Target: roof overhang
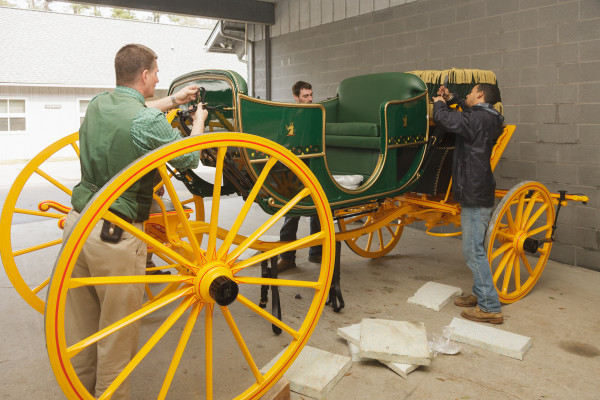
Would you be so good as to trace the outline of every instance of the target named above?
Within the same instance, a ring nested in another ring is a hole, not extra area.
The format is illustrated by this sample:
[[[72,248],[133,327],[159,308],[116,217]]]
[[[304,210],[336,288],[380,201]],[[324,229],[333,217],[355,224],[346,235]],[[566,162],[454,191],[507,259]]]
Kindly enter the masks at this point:
[[[64,0],[73,3],[80,3],[128,9],[133,9],[156,12],[185,15],[222,20],[243,22],[272,25],[275,23],[275,6],[273,0],[180,0],[173,1],[155,0],[101,0],[95,1],[89,0],[82,2],[83,1]]]
[[[210,35],[205,43],[206,51],[210,52],[236,54],[241,58],[244,54],[244,51],[240,52],[240,50],[244,48],[247,40],[245,34],[246,27],[244,23],[228,21],[218,21]]]

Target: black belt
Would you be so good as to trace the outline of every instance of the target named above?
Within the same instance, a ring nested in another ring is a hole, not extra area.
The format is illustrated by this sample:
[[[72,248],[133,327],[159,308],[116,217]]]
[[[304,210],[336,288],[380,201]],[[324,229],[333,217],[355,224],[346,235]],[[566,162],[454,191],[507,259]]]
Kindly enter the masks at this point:
[[[132,223],[143,223],[144,221],[139,220],[135,220],[120,213],[111,209],[108,210],[125,221],[131,224]]]

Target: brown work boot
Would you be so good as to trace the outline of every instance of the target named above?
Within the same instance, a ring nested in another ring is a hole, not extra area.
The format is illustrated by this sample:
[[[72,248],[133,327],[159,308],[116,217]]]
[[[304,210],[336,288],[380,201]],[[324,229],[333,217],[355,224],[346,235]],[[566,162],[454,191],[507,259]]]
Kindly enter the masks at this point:
[[[478,322],[487,322],[493,324],[503,324],[503,316],[502,312],[495,313],[491,312],[485,312],[481,310],[477,305],[474,309],[466,309],[461,312],[461,316],[466,319]]]
[[[282,258],[278,261],[277,266],[277,268],[278,272],[282,272],[296,267],[295,260],[291,259]]]
[[[478,300],[476,296],[469,294],[470,295],[457,297],[454,299],[454,303],[456,306],[463,307],[474,307],[478,304]]]

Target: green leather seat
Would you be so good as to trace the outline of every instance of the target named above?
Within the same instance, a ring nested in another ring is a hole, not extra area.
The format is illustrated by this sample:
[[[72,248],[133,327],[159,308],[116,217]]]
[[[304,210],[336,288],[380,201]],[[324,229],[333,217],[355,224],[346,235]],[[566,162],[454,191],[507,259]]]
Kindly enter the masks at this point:
[[[384,150],[384,142],[381,137],[386,121],[382,121],[384,108],[389,101],[410,99],[424,92],[424,85],[421,79],[412,74],[396,72],[389,72],[357,76],[343,80],[338,87],[338,94],[336,98],[326,100],[322,103],[326,111],[325,140],[328,166],[332,174],[360,174],[367,178],[372,174],[379,158],[379,154]]]

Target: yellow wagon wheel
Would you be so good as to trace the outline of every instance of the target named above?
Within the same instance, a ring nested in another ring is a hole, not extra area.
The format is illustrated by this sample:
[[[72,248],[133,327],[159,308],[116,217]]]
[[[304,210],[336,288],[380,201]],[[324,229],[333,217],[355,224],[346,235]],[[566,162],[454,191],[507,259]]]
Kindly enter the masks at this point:
[[[549,257],[552,245],[551,237],[554,220],[554,208],[551,196],[546,187],[539,182],[525,181],[516,185],[504,196],[492,215],[486,235],[485,245],[493,276],[494,283],[501,301],[505,303],[516,302],[525,296],[533,287],[541,275]]]
[[[46,342],[52,368],[63,391],[69,399],[109,398],[126,379],[142,398],[206,398],[258,399],[279,379],[299,354],[316,326],[326,300],[333,271],[335,236],[329,204],[318,181],[302,161],[281,146],[260,137],[236,133],[226,133],[187,138],[156,150],[136,161],[105,185],[82,212],[62,248],[54,270],[48,293],[46,312]],[[165,187],[180,217],[179,246],[166,246],[107,210],[123,191],[156,167],[163,177],[167,174],[165,163],[181,154],[216,147],[217,152],[214,182],[221,182],[227,147],[244,148],[265,153],[267,161],[245,200],[236,196],[239,208],[235,209],[231,198],[221,197],[221,185],[214,185],[211,206],[207,210],[208,222],[187,220],[171,180],[165,180]],[[177,276],[122,276],[79,278],[72,277],[73,267],[92,229],[102,218],[112,221],[130,234],[153,246],[184,272]],[[66,343],[66,298],[75,290],[101,289],[102,285],[179,284],[177,289],[144,305],[137,311],[100,329],[87,337],[76,338]],[[90,394],[85,388],[72,364],[81,352],[129,325],[140,322],[140,344],[137,352],[103,393]],[[309,198],[314,202],[322,230],[292,242],[277,242],[246,259],[239,257],[250,249],[266,245],[258,239],[300,201]],[[323,251],[321,268],[306,269],[297,279],[262,278],[259,263],[285,251],[308,247],[321,243]],[[279,162],[296,174],[303,185],[297,194],[273,214],[251,212],[271,170]],[[296,293],[302,293],[292,313],[285,313],[280,321],[254,303],[251,298],[259,299],[262,285],[278,286],[284,296],[294,299]],[[264,340],[273,323],[285,332],[275,340]],[[217,226],[234,218],[229,231]],[[259,368],[277,357],[277,361],[265,371]],[[158,374],[164,379],[147,379]],[[165,355],[173,359],[160,361]],[[146,357],[151,350],[154,357]]]
[[[54,260],[58,253],[62,239],[61,221],[70,208],[70,198],[72,186],[77,182],[76,178],[70,181],[60,178],[53,169],[57,164],[48,159],[57,155],[66,158],[73,158],[79,156],[78,133],[73,133],[47,147],[30,161],[18,175],[5,200],[0,219],[0,252],[6,273],[14,287],[24,300],[37,311],[43,313],[45,304],[40,295],[45,295],[45,291],[50,279],[50,269],[43,266],[52,264],[47,260]],[[51,222],[57,230],[52,236],[47,229],[43,231],[50,236],[41,236],[39,226]],[[40,196],[34,203],[32,197]],[[39,177],[41,182],[32,184]],[[42,181],[51,185],[41,186]]]
[[[338,225],[341,232],[345,232],[359,228],[356,237],[346,240],[348,247],[357,254],[366,258],[378,258],[387,255],[396,245],[400,239],[403,232],[404,226],[401,222],[402,216],[398,216],[386,224],[381,225],[380,220],[387,219],[393,214],[397,213],[399,209],[399,202],[393,199],[386,199],[375,211],[365,214],[359,214],[367,209],[373,205],[351,208],[338,212],[338,217],[347,213],[350,217],[338,219]]]

